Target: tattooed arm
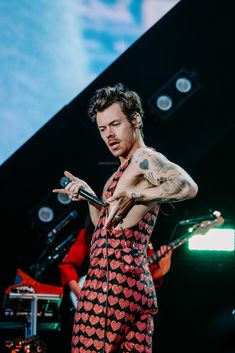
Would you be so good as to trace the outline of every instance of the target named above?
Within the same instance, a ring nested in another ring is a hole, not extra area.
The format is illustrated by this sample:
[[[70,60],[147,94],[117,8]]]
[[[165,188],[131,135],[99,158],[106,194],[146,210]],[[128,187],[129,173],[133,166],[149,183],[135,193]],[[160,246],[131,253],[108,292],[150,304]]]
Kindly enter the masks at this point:
[[[195,197],[198,191],[197,185],[185,170],[176,164],[171,162],[164,156],[160,153],[145,147],[137,150],[132,159],[132,167],[135,171],[132,173],[137,176],[137,174],[141,180],[145,179],[148,186],[141,188],[126,188],[126,191],[115,192],[113,196],[106,201],[111,202],[120,198],[128,200],[124,202],[125,206],[123,206],[125,209],[127,202],[128,204],[139,203],[146,203],[151,201],[164,202],[177,202]]]
[[[185,170],[179,166],[171,162],[164,156],[162,154],[145,147],[137,150],[134,154],[130,165],[131,169],[129,176],[134,181],[122,188],[116,189],[112,197],[106,200],[110,205],[110,213],[107,219],[106,224],[107,227],[113,224],[119,223],[131,208],[136,204],[146,205],[154,201],[159,203],[164,202],[174,202],[181,201],[195,197],[197,193],[198,189],[197,185]],[[127,174],[124,180],[128,180]]]
[[[185,170],[176,164],[171,162],[164,156],[160,153],[146,148],[144,149],[140,149],[134,156],[133,161],[141,174],[149,181],[150,187],[145,189],[144,192],[132,193],[132,198],[136,200],[145,201],[145,202],[155,200],[159,202],[177,202],[195,197],[198,191],[197,185]]]

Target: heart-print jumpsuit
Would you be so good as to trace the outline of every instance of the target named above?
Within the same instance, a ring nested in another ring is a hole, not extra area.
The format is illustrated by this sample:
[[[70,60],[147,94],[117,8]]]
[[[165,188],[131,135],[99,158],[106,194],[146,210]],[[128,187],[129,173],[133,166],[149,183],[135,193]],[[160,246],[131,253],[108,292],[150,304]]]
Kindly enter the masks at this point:
[[[128,229],[116,230],[103,228],[106,215],[106,207],[102,208],[97,225],[92,237],[90,253],[90,265],[85,282],[78,298],[78,304],[74,319],[72,339],[72,353],[117,353],[138,352],[152,353],[153,319],[157,312],[157,301],[155,289],[147,260],[147,244],[153,230],[159,209],[157,205],[152,207],[136,225]],[[118,169],[110,183],[104,191],[108,198],[112,195],[121,176],[130,163],[130,159]]]

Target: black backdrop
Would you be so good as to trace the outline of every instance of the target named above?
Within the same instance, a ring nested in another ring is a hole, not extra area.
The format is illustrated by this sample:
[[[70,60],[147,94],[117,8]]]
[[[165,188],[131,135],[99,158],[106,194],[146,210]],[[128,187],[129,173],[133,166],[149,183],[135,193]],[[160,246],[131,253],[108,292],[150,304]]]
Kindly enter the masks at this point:
[[[234,22],[235,18],[231,1],[182,0],[173,9],[139,39],[95,80],[66,106],[62,108],[59,112],[1,166],[1,277],[0,296],[4,297],[5,288],[13,283],[16,269],[21,268],[27,272],[42,252],[48,232],[75,207],[79,215],[60,236],[64,240],[73,230],[77,231],[82,225],[86,208],[84,204],[75,206],[71,205],[57,209],[56,218],[44,229],[32,228],[32,210],[36,210],[44,199],[57,208],[56,200],[52,198],[51,191],[59,182],[65,169],[86,180],[99,194],[107,178],[118,165],[100,140],[95,127],[87,117],[88,102],[94,90],[108,84],[122,82],[141,94],[145,110],[144,125],[145,142],[163,153],[173,161],[183,166],[199,184],[199,192],[196,199],[176,204],[174,214],[170,208],[163,211],[168,214],[161,213],[152,239],[156,246],[168,242],[175,225],[179,220],[208,213],[212,209],[221,210],[226,223],[234,225],[234,202],[233,198],[234,170],[233,166],[234,122]],[[154,339],[154,351],[161,353],[171,353],[176,350],[183,352],[228,352],[234,350],[235,322],[232,312],[235,308],[235,296],[234,273],[235,266],[234,253],[220,254],[191,254],[184,245],[174,252],[171,269],[158,293],[160,310],[156,323],[156,333]],[[152,103],[156,92],[168,90],[171,79],[184,68],[198,84],[198,89],[165,119],[160,116]],[[69,328],[64,331],[43,333],[50,352],[60,349],[68,352]],[[53,263],[40,280],[50,284],[59,284],[57,264]],[[65,306],[61,316],[67,316]],[[2,337],[9,334],[3,330]]]

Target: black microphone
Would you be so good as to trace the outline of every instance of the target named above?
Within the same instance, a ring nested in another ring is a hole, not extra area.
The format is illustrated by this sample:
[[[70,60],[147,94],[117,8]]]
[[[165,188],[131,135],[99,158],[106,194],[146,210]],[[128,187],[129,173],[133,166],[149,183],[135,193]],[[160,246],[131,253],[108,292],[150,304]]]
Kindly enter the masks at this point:
[[[55,227],[48,233],[47,237],[50,239],[50,238],[54,238],[55,235],[59,232],[69,223],[78,216],[78,212],[75,210],[73,210]]]
[[[180,221],[179,224],[180,225],[182,226],[187,225],[199,223],[208,220],[214,220],[220,216],[222,214],[218,211],[214,211],[213,213],[205,215],[200,217],[184,220]]]
[[[78,192],[78,194],[79,194],[84,197],[88,200],[96,204],[97,204],[102,207],[107,207],[107,206],[103,201],[99,199],[95,196],[85,190],[86,189],[80,188]],[[72,180],[66,177],[62,177],[60,181],[60,183],[64,188],[68,183],[72,182],[70,181]]]

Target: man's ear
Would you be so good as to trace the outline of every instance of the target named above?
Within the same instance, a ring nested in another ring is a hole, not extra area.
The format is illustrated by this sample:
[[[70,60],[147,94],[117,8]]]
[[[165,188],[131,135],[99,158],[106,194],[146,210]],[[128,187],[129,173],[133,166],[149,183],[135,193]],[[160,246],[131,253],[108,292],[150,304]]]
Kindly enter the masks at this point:
[[[140,128],[142,125],[142,119],[140,114],[138,113],[137,113],[134,115],[133,124],[135,128]]]

